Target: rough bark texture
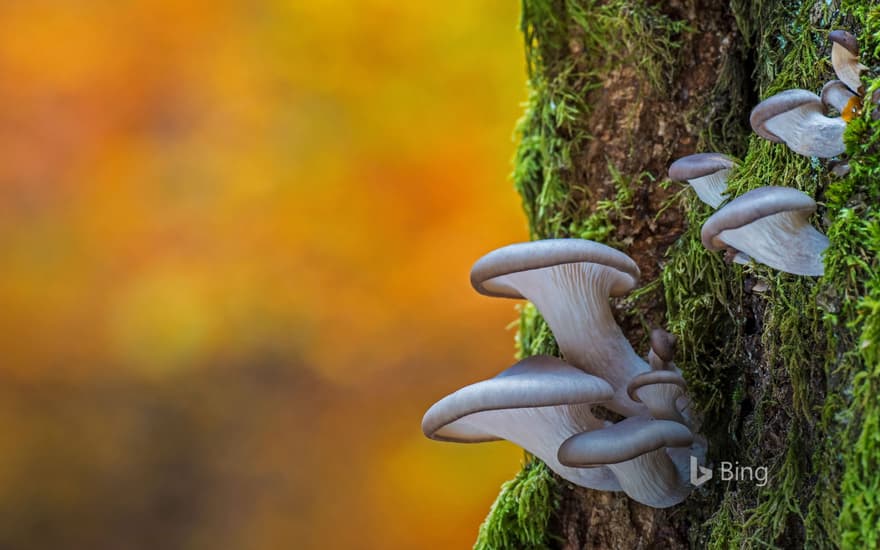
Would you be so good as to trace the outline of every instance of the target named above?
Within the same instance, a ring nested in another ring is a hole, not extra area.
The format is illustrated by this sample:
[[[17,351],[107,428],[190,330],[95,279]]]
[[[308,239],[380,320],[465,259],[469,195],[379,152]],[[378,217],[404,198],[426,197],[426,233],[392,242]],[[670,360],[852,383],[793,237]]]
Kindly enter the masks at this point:
[[[683,505],[661,511],[640,505],[623,496],[583,489],[557,479],[539,463],[532,463],[504,488],[480,533],[477,548],[877,547],[878,543],[878,424],[880,284],[875,258],[880,247],[880,212],[876,212],[878,126],[867,108],[846,133],[851,174],[840,180],[830,176],[829,163],[808,159],[751,135],[747,120],[750,109],[762,98],[795,86],[816,92],[832,77],[827,31],[844,27],[860,37],[864,63],[873,67],[876,36],[880,36],[880,9],[855,2],[730,1],[524,0],[523,25],[532,96],[523,120],[514,176],[534,238],[579,237],[606,242],[628,253],[643,271],[642,290],[616,303],[619,323],[638,352],[645,354],[647,329],[666,326],[681,339],[676,359],[704,416],[710,459],[770,468],[769,485],[715,481],[694,492]],[[831,237],[825,276],[817,280],[782,274],[764,266],[732,266],[700,246],[699,227],[712,211],[681,186],[663,181],[672,160],[690,153],[715,150],[742,158],[742,165],[729,184],[733,196],[765,184],[799,187],[825,205],[814,223]],[[518,340],[520,354],[559,353],[546,326],[532,307],[525,307]]]

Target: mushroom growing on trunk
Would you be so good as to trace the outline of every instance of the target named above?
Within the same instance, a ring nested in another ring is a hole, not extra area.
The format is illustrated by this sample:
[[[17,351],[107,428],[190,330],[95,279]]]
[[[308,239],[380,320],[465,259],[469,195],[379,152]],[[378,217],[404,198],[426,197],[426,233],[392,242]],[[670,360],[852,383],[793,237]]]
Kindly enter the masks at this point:
[[[732,168],[736,165],[734,161],[725,155],[717,153],[700,153],[680,158],[670,165],[668,175],[673,181],[688,182],[701,200],[715,209],[726,199],[725,193],[727,186],[727,180]]]
[[[732,249],[746,254],[756,261],[785,272],[800,275],[821,276],[824,272],[822,255],[829,245],[829,239],[809,224],[809,218],[816,209],[816,202],[803,192],[787,187],[768,186],[752,190],[733,200],[710,217],[702,227],[701,236],[703,245],[710,250]]]
[[[833,80],[828,82],[824,85],[820,96],[823,103],[834,108],[840,113],[841,117],[844,121],[848,122],[857,116],[858,112],[862,105],[860,97],[854,93],[840,80]]]
[[[850,33],[844,30],[836,30],[829,33],[829,39],[832,43],[831,58],[833,68],[839,79],[856,94],[862,95],[864,91],[859,75],[868,68],[859,63],[859,48],[856,38]]]
[[[840,117],[833,118],[825,116],[825,107],[820,97],[810,91],[798,89],[784,91],[764,100],[753,109],[750,116],[751,127],[758,135],[770,141],[784,143],[792,150],[802,155],[826,158],[842,154],[845,150],[843,139],[843,133],[846,127],[846,121]]]
[[[652,417],[656,419],[675,421],[690,426],[689,421],[685,419],[677,405],[678,400],[685,395],[686,383],[681,374],[672,370],[656,370],[635,376],[628,386],[628,394],[635,401],[645,403]]]
[[[560,476],[580,486],[609,491],[620,490],[620,486],[612,473],[606,468],[586,469],[563,466],[557,459],[558,447],[572,435],[604,427],[604,423],[593,416],[590,405],[605,402],[613,397],[614,391],[607,382],[571,366],[556,358],[547,356],[535,356],[524,359],[493,378],[467,386],[441,399],[428,410],[422,421],[422,429],[426,436],[434,440],[460,442],[480,442],[505,439],[520,446],[541,459]]]
[[[637,355],[615,321],[608,297],[624,295],[637,284],[640,274],[637,264],[625,254],[602,244],[582,239],[555,239],[509,245],[491,252],[476,262],[471,272],[471,283],[479,293],[491,296],[528,299],[533,302],[549,325],[567,362],[608,381],[615,390],[615,398],[604,406],[627,417],[646,413],[645,406],[631,401],[626,391],[628,382],[635,376],[651,368]]]
[[[639,503],[658,508],[666,508],[682,502],[690,492],[689,477],[689,457],[691,452],[700,459],[704,453],[704,449],[688,427],[678,422],[640,417],[631,417],[602,429],[573,436],[564,442],[559,449],[559,462],[565,465],[583,468],[607,466],[616,476],[624,492]],[[683,452],[670,453],[666,448],[683,448]]]

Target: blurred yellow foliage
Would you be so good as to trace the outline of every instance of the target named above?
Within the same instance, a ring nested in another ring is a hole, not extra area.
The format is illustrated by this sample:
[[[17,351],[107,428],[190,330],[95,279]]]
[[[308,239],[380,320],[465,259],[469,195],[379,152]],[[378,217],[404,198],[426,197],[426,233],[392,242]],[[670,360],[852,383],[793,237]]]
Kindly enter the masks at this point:
[[[499,485],[515,471],[519,452],[506,444],[462,448],[426,441],[417,431],[421,413],[442,394],[506,368],[512,357],[512,335],[502,329],[515,315],[512,304],[480,298],[468,288],[468,266],[491,247],[526,238],[524,221],[507,176],[513,146],[510,136],[525,93],[516,5],[498,0],[411,3],[377,0],[306,2],[193,1],[15,0],[0,4],[0,315],[2,451],[0,505],[17,510],[0,523],[0,547],[438,548],[468,546]]]

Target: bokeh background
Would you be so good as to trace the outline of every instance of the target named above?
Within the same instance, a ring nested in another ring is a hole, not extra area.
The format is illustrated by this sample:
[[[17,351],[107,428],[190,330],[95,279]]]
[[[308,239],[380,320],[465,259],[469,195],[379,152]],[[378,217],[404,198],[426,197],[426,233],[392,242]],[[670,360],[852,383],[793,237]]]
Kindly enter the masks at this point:
[[[376,0],[268,1],[231,0],[6,0],[0,4],[0,544],[0,548],[458,548],[470,546],[500,484],[517,472],[522,453],[507,443],[468,446],[431,442],[420,434],[420,416],[433,401],[463,385],[491,375],[512,363],[514,302],[480,297],[468,285],[471,262],[492,248],[526,238],[525,221],[508,177],[525,82],[517,4],[508,0],[455,0],[439,3]]]

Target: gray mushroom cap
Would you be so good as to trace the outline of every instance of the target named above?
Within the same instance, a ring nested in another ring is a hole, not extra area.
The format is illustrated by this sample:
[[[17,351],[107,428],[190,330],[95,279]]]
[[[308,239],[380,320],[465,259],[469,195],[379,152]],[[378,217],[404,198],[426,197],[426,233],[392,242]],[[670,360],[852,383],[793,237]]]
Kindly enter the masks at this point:
[[[829,33],[829,39],[832,43],[831,59],[834,70],[839,79],[844,83],[854,92],[861,95],[863,91],[860,75],[867,68],[859,62],[859,50],[857,39],[850,33],[844,30],[836,30]]]
[[[606,465],[617,477],[623,490],[634,500],[653,507],[664,508],[681,502],[690,491],[687,481],[687,455],[683,453],[670,454],[667,448],[689,447],[694,444],[694,436],[687,427],[677,422],[639,417],[631,417],[599,430],[573,436],[559,447],[559,460],[562,464],[585,468]]]
[[[701,236],[703,245],[710,250],[729,248],[745,253],[756,261],[785,272],[801,275],[823,275],[822,254],[829,244],[828,239],[808,223],[809,218],[816,208],[815,201],[803,192],[791,188],[768,186],[750,191],[730,202],[710,217],[702,227]]]
[[[681,423],[644,417],[630,417],[605,428],[575,435],[564,442],[559,448],[558,455],[562,464],[586,468],[619,463],[632,459],[649,452],[667,447],[688,447],[693,441],[693,433]]]
[[[693,188],[700,199],[714,208],[718,207],[726,197],[725,192],[727,185],[727,180],[731,170],[735,166],[735,162],[725,155],[717,153],[699,153],[680,158],[671,164],[668,172],[669,178],[675,181],[687,181]]]
[[[678,399],[685,395],[686,383],[681,374],[672,370],[656,370],[635,376],[627,388],[628,394],[634,401],[644,403],[654,419],[669,420],[689,425],[688,421],[683,416],[677,405]]]
[[[615,398],[605,406],[616,412],[628,416],[644,413],[646,409],[628,398],[625,386],[633,376],[651,369],[636,353],[615,322],[608,297],[622,295],[638,283],[639,271],[635,263],[626,255],[605,245],[581,239],[556,239],[510,245],[491,252],[476,262],[471,273],[471,283],[477,291],[485,295],[528,299],[534,303],[549,325],[567,362],[585,371],[607,380],[615,389]]]
[[[842,115],[848,110],[848,106],[852,106],[851,99],[859,97],[854,93],[840,80],[831,80],[823,86],[820,96],[823,103],[834,108]]]
[[[472,285],[477,292],[488,296],[514,298],[526,298],[519,289],[506,284],[500,277],[515,273],[570,264],[586,263],[605,266],[613,269],[614,280],[611,286],[611,296],[619,296],[625,294],[637,285],[640,277],[639,268],[629,256],[605,245],[584,239],[549,239],[523,243],[517,243],[494,250],[478,260],[472,268],[470,277]]]
[[[819,96],[806,90],[794,89],[784,91],[764,100],[752,110],[750,117],[750,125],[759,136],[774,142],[783,142],[792,150],[802,155],[826,158],[835,156],[844,152],[843,134],[847,123],[840,117],[832,118],[825,116],[825,107]]]
[[[519,445],[540,458],[559,475],[581,486],[604,490],[620,490],[617,482],[610,471],[592,471],[565,467],[557,461],[557,450],[560,444],[572,435],[603,427],[603,422],[594,417],[590,408],[592,404],[607,401],[613,397],[615,390],[606,382],[550,356],[535,356],[523,360],[492,378],[465,387],[439,400],[423,415],[422,428],[426,436],[435,440],[471,443],[505,439]]]
[[[659,358],[665,362],[672,362],[674,359],[675,347],[677,339],[674,335],[663,329],[657,328],[652,330],[650,337],[650,344],[651,348]]]

